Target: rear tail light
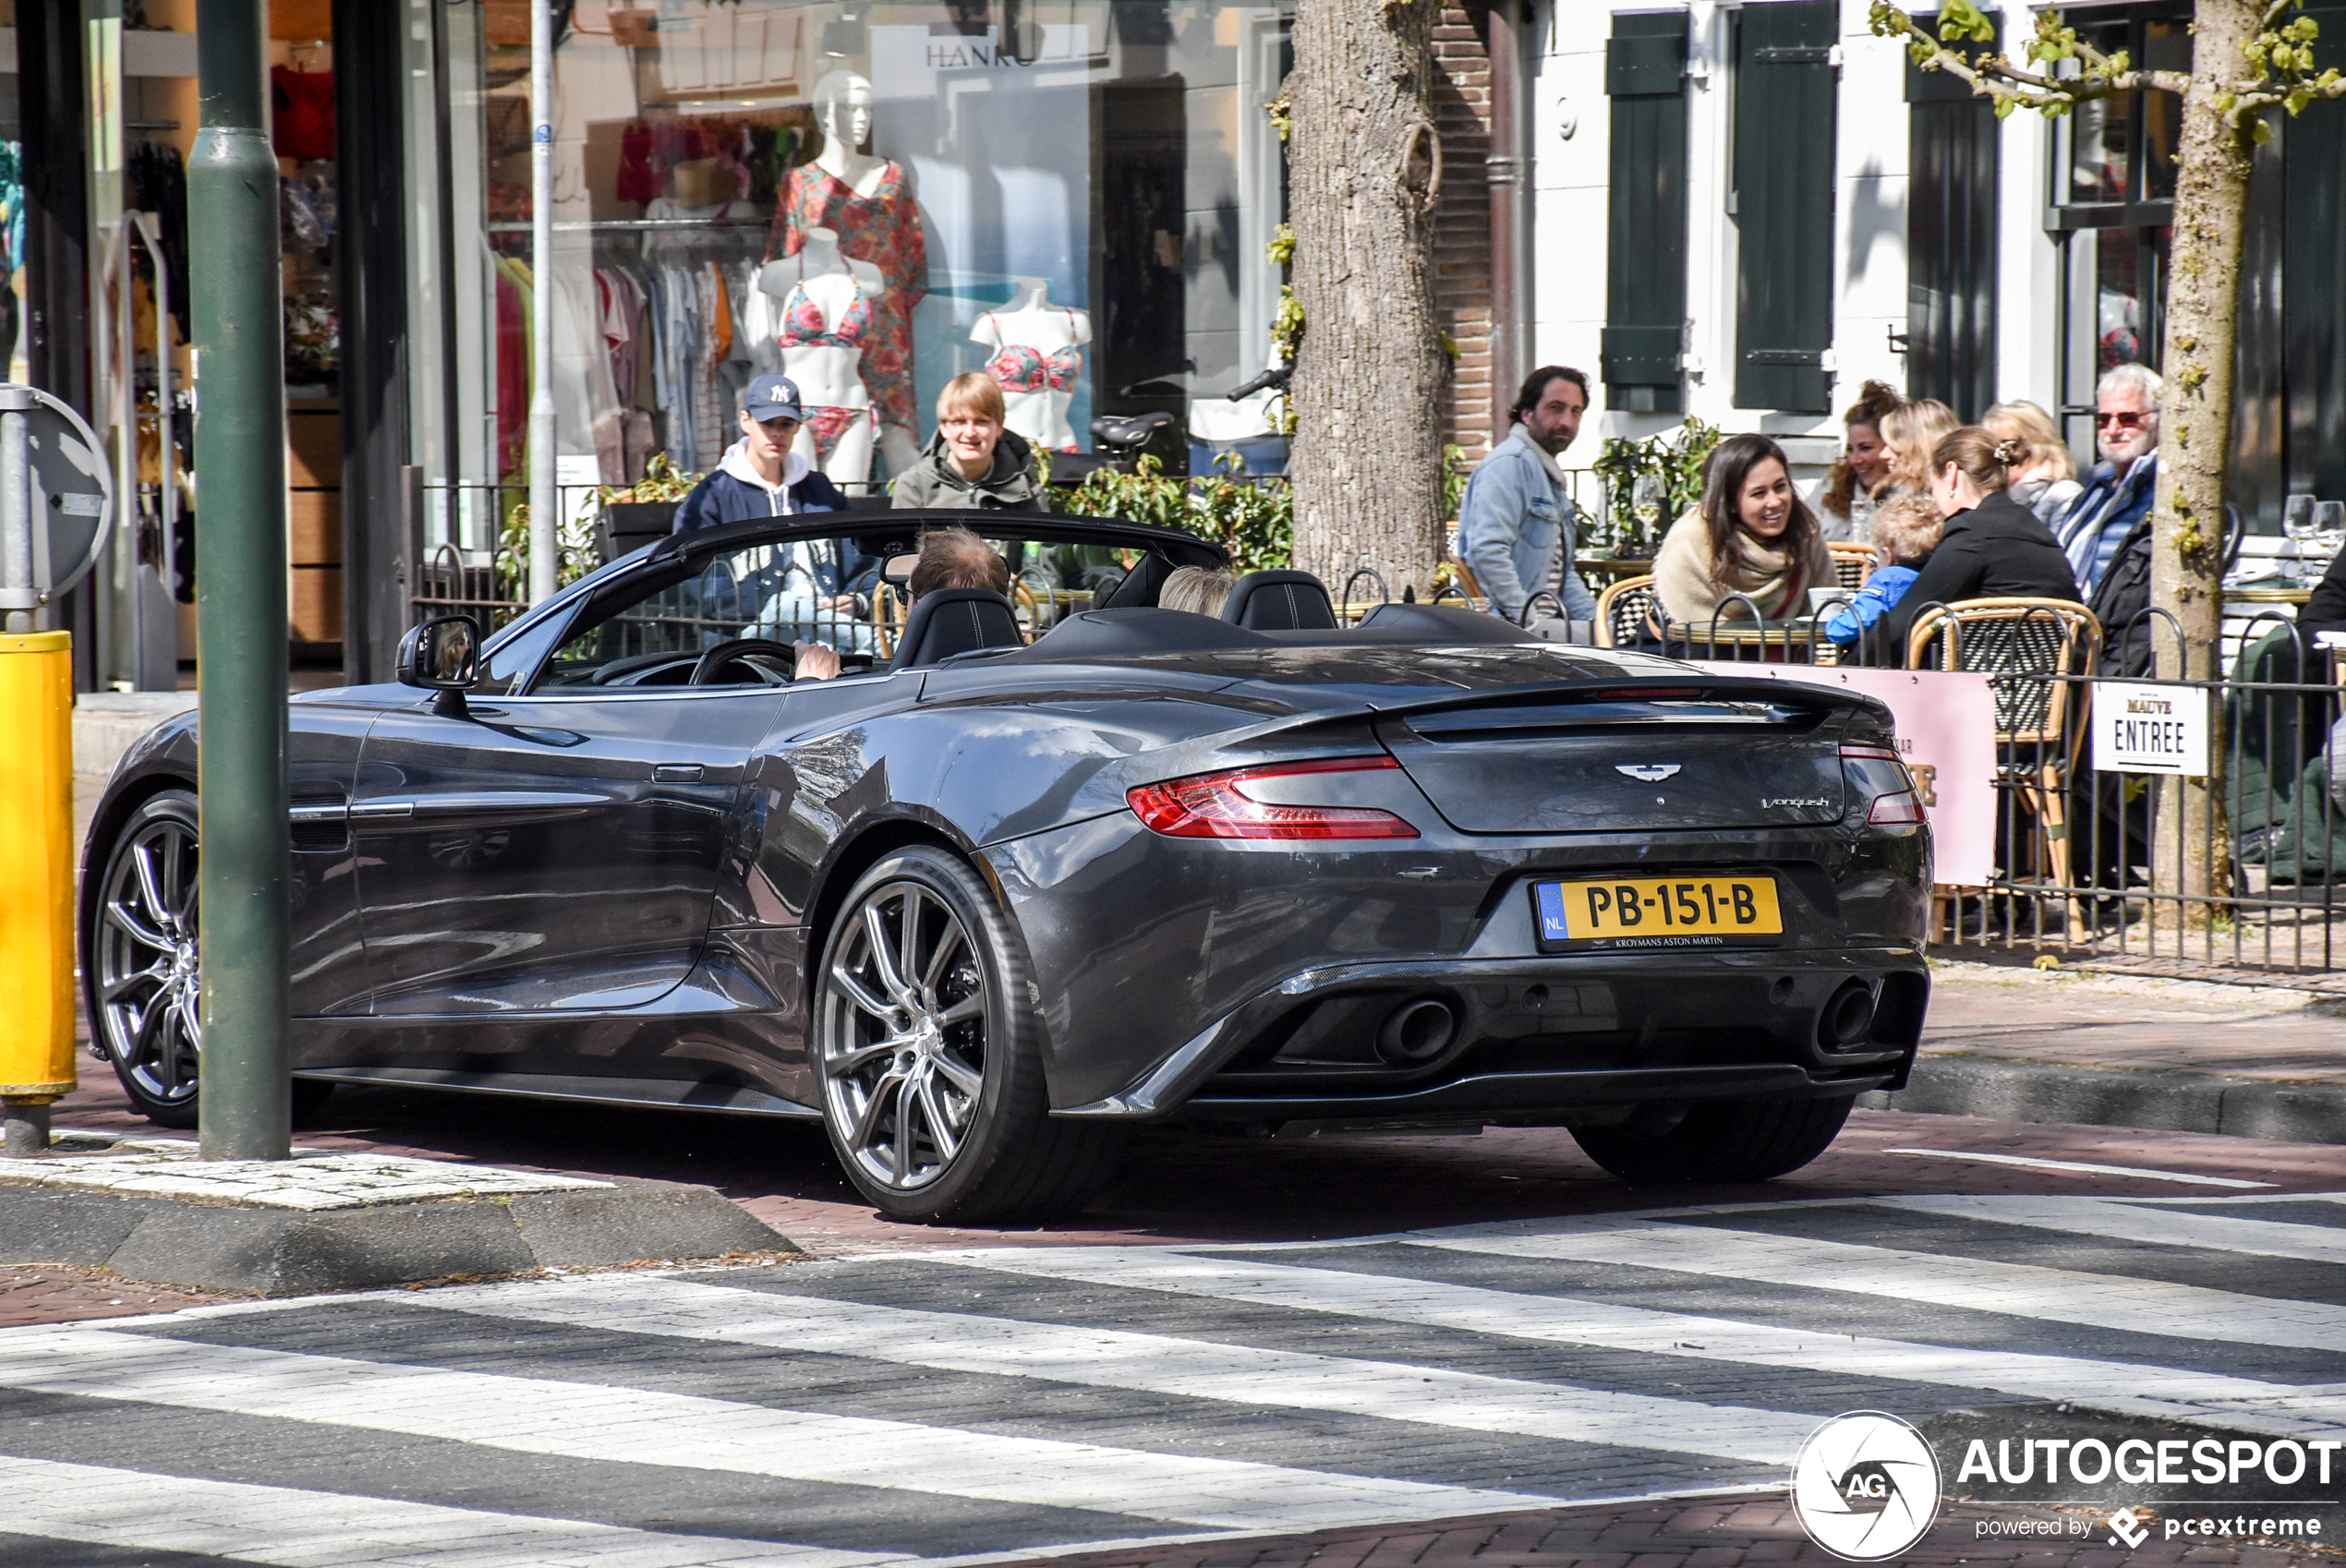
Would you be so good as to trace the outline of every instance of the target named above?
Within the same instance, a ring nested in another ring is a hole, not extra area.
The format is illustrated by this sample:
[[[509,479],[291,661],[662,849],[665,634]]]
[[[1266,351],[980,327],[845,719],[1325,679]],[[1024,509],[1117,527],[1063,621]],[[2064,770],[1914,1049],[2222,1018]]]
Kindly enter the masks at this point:
[[[1258,800],[1246,791],[1249,784],[1316,774],[1350,773],[1396,769],[1400,765],[1388,755],[1272,765],[1199,776],[1137,787],[1128,791],[1128,804],[1150,829],[1167,836],[1214,838],[1310,840],[1415,838],[1418,835],[1409,824],[1391,812],[1363,807],[1273,803]]]
[[[1875,826],[1914,826],[1926,821],[1922,804],[1914,788],[1912,778],[1896,751],[1887,746],[1844,743],[1839,748],[1844,779],[1856,802],[1866,802],[1866,822]]]

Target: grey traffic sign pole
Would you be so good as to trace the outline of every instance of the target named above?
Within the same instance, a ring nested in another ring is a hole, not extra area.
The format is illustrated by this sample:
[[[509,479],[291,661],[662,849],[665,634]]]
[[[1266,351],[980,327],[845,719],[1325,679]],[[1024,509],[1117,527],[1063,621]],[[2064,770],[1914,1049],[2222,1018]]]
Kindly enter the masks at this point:
[[[265,0],[198,0],[200,123],[187,173],[197,405],[196,462],[203,502],[198,541],[202,1056],[200,1104],[200,1152],[207,1159],[285,1159],[290,1153],[287,911],[290,862],[286,747],[288,657],[283,351],[277,162],[265,127]]]
[[[36,403],[29,387],[0,386],[0,615],[6,616],[0,631],[31,632],[41,595],[35,581],[30,459],[30,416]]]

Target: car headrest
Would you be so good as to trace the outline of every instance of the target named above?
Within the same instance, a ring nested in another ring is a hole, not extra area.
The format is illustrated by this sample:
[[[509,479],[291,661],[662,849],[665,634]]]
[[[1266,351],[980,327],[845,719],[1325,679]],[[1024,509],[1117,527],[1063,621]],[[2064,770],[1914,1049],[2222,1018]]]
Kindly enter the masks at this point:
[[[1022,646],[1023,642],[1010,600],[988,589],[954,588],[933,591],[917,598],[891,659],[892,669],[931,665],[951,656],[982,648]]]
[[[1256,630],[1334,630],[1338,624],[1330,594],[1324,584],[1312,573],[1292,570],[1265,570],[1242,576],[1233,587],[1222,613],[1222,620]]]

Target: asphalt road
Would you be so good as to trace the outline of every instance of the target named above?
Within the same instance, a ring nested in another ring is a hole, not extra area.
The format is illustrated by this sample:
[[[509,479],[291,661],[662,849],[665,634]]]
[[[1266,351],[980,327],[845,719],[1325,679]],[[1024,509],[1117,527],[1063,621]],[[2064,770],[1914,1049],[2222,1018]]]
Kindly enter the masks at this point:
[[[193,1307],[63,1291],[0,1333],[0,1565],[755,1563],[816,1568],[1070,1554],[1099,1563],[1338,1568],[1457,1560],[1526,1565],[1827,1561],[1784,1512],[1786,1466],[1821,1420],[1859,1408],[1893,1413],[1929,1434],[1950,1502],[1902,1561],[2334,1562],[2346,1525],[2346,1450],[2330,1483],[2228,1484],[2028,1486],[1953,1475],[1970,1442],[2213,1441],[2236,1461],[2237,1445],[2346,1438],[2346,1149],[1872,1113],[1793,1180],[1721,1191],[1628,1188],[1602,1176],[1561,1133],[1254,1141],[1153,1135],[1095,1203],[1055,1232],[952,1232],[886,1225],[849,1200],[813,1128],[373,1092],[342,1096],[302,1140],[711,1183],[814,1247],[805,1261],[719,1272],[622,1272],[354,1297]],[[2140,1504],[2140,1550],[2114,1546],[2109,1513]],[[100,1127],[118,1116],[91,1091],[61,1121]],[[2257,1525],[2327,1531],[2260,1543]]]

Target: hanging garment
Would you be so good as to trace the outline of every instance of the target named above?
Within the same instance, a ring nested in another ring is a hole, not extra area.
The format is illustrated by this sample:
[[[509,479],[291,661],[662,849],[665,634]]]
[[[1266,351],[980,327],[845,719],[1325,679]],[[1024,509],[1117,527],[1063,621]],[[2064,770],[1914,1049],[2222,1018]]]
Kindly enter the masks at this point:
[[[783,303],[779,340],[784,347],[829,346],[856,349],[870,333],[875,318],[869,298],[858,281],[851,277],[854,297],[834,325],[828,321],[819,304],[806,292],[804,281],[794,285]]]
[[[495,258],[496,327],[495,332],[497,404],[496,417],[498,475],[502,477],[516,475],[525,468],[528,402],[528,355],[526,333],[529,312],[526,296],[507,258]]]
[[[804,165],[790,172],[768,253],[795,255],[803,248],[806,230],[820,227],[836,231],[844,255],[878,267],[885,288],[871,332],[862,341],[863,376],[883,421],[917,434],[918,423],[913,380],[912,310],[929,290],[923,224],[908,182],[900,166],[890,161],[869,196],[864,196],[817,165]]]
[[[622,202],[645,203],[659,197],[662,181],[654,165],[654,139],[651,127],[640,122],[631,124],[623,131],[614,195]]]
[[[601,483],[617,483],[624,464],[620,420],[621,409],[602,326],[600,293],[594,273],[573,267],[556,267],[549,283],[553,289],[551,365],[552,383],[558,420],[558,451],[566,455],[594,452]]]
[[[721,453],[729,444],[732,409],[718,371],[732,347],[732,326],[728,291],[720,270],[712,263],[698,270],[695,280],[701,297],[701,317],[706,325],[693,366],[692,398],[696,447],[704,458]]]
[[[301,162],[333,159],[337,155],[334,86],[333,72],[305,72],[287,66],[272,66],[272,140],[276,154]]]

